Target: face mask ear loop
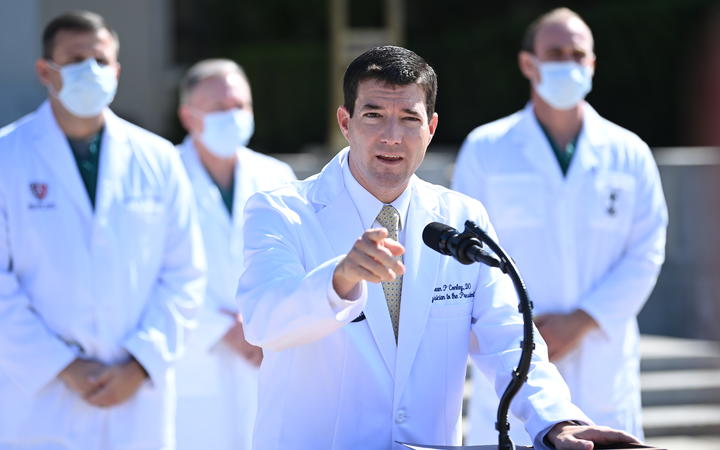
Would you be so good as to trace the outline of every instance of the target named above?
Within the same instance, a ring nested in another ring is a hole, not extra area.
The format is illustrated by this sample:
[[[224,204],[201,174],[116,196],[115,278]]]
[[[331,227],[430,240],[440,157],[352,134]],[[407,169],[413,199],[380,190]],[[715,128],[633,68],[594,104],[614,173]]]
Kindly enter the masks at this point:
[[[197,110],[197,109],[186,104],[187,108],[191,115],[192,115],[197,119],[203,122],[203,129],[205,125],[204,120],[204,116],[208,113]],[[202,137],[201,139],[202,132],[193,131],[188,134],[195,140],[202,142]]]
[[[59,92],[55,89],[51,82],[44,86],[47,88],[49,95],[59,100],[58,95]],[[61,71],[62,67],[52,61],[48,59],[46,59],[47,66],[52,70],[57,71],[55,72],[61,73]]]
[[[538,57],[534,54],[531,53],[531,60],[535,67],[536,72],[538,77],[537,82],[533,82],[533,86],[536,86],[542,82],[541,75],[540,65],[540,61]]]

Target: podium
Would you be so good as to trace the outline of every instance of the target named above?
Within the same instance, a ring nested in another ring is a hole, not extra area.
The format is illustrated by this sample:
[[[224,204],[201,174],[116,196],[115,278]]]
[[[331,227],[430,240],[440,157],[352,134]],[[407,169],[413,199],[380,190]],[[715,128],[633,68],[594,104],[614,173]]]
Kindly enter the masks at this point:
[[[488,445],[458,446],[432,446],[403,443],[399,443],[411,450],[497,450],[497,444]],[[603,446],[604,445],[595,444],[595,449],[600,450],[604,449],[623,450],[645,449],[648,450],[668,450],[655,447],[638,444],[614,444]],[[515,449],[521,450],[526,449],[534,449],[534,447],[516,445]]]

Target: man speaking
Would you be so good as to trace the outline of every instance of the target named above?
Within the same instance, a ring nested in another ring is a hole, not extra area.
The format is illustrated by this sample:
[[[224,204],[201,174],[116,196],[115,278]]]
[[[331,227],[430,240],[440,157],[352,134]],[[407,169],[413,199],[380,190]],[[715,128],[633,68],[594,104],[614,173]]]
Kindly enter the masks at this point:
[[[429,222],[442,222],[458,228],[468,218],[494,235],[481,203],[457,193],[422,181],[414,175],[437,128],[438,116],[434,111],[437,83],[433,69],[419,56],[404,48],[387,46],[373,49],[356,58],[347,68],[343,84],[345,101],[337,110],[338,125],[350,146],[337,154],[319,174],[275,191],[253,195],[246,206],[244,234],[246,266],[238,291],[248,340],[264,349],[253,449],[399,449],[398,441],[440,445],[459,444],[461,405],[469,338],[472,332],[480,344],[471,357],[494,379],[499,390],[504,389],[519,358],[522,323],[511,286],[498,270],[477,265],[463,266],[422,245],[421,233]],[[545,345],[539,342],[528,384],[521,390],[512,406],[538,447],[591,448],[591,441],[635,442],[631,435],[601,427],[578,425],[591,422],[569,399],[568,389],[547,358]]]

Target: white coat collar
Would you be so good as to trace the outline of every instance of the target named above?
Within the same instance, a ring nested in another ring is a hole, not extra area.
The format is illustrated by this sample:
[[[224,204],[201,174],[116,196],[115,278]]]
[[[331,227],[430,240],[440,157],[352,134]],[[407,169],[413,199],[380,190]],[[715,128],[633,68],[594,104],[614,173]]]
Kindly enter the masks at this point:
[[[192,183],[197,204],[199,209],[211,217],[216,221],[228,227],[231,225],[231,217],[224,205],[221,193],[217,186],[203,165],[200,159],[191,137],[188,135],[178,147],[181,153],[181,158],[185,166]],[[234,173],[235,183],[235,187],[237,183],[237,173]],[[236,205],[234,204],[232,209],[236,210]],[[235,200],[236,196],[234,191],[233,199]]]
[[[71,199],[85,220],[89,222],[106,211],[112,196],[112,187],[110,182],[116,173],[123,171],[127,161],[127,154],[130,150],[126,144],[127,134],[119,119],[107,107],[103,113],[105,118],[104,131],[101,146],[101,152],[96,195],[96,214],[93,215],[92,206],[66,137],[60,128],[52,111],[50,103],[47,99],[37,110],[31,136],[35,147],[41,157],[55,173],[56,177],[67,190]]]
[[[252,181],[255,178],[246,172],[245,164],[251,160],[252,150],[242,147],[236,151],[236,163],[234,171],[233,198],[233,211],[231,216],[224,204],[220,191],[202,163],[198,154],[198,150],[194,144],[191,136],[186,136],[181,144],[177,146],[181,154],[181,158],[191,179],[199,208],[205,211],[218,221],[230,227],[242,226],[244,203],[248,196],[242,194],[256,191],[256,187]]]
[[[584,114],[583,125],[577,143],[577,148],[568,172],[567,176],[563,176],[556,158],[548,141],[533,111],[533,105],[530,101],[521,113],[521,119],[518,123],[518,131],[515,135],[515,142],[518,148],[521,148],[527,159],[532,164],[557,188],[578,178],[577,174],[595,170],[599,161],[597,153],[604,144],[605,139],[598,127],[598,123],[602,120],[597,113],[588,103],[584,103]]]
[[[348,154],[345,154],[345,160],[342,165],[342,169],[344,183],[355,206],[359,213],[364,229],[371,228],[384,204],[361,185],[351,173],[347,159]],[[404,230],[405,228],[412,190],[414,185],[415,178],[411,178],[407,188],[403,192],[400,196],[390,203],[398,212],[400,217],[400,230]]]

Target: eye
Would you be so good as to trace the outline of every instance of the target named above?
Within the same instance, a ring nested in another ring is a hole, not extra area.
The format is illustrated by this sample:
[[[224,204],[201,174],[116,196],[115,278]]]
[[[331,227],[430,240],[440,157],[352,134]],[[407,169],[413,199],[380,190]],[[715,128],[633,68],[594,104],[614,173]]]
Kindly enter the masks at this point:
[[[557,61],[562,59],[563,57],[563,53],[561,49],[555,48],[551,48],[553,49],[550,49],[546,52],[545,59],[551,61]]]
[[[405,121],[414,122],[421,122],[421,120],[419,117],[413,116],[405,116],[407,117],[403,117],[404,122]]]
[[[103,66],[107,66],[109,63],[107,59],[103,58],[96,58],[96,61],[98,65]]]
[[[381,114],[380,114],[376,112],[365,112],[367,113],[363,113],[363,117],[372,119],[376,118],[380,118],[382,117]]]

